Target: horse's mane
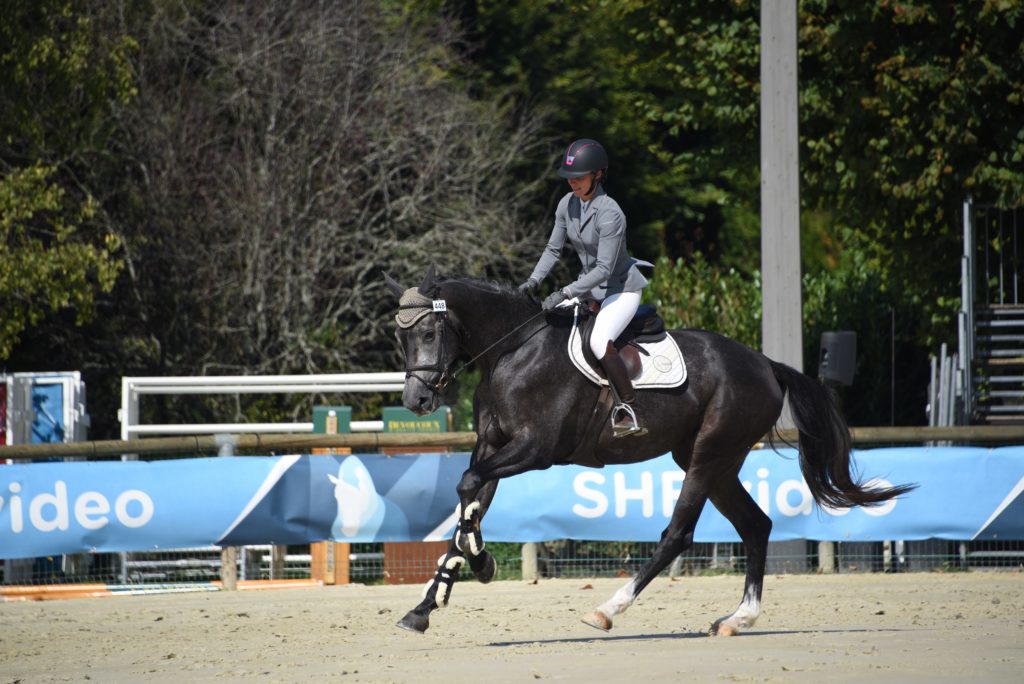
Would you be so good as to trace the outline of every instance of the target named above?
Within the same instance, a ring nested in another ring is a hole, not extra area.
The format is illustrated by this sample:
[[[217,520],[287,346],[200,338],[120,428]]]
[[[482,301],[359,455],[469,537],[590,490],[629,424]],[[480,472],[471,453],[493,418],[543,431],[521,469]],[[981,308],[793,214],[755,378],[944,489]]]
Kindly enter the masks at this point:
[[[465,276],[438,278],[438,284],[455,283],[484,290],[492,293],[515,298],[525,298],[516,288],[509,284],[491,280],[487,280]]]
[[[508,306],[520,309],[526,313],[532,312],[538,308],[536,300],[521,292],[514,286],[507,283],[464,276],[456,276],[452,277],[439,277],[436,282],[439,285],[455,285],[472,289],[496,296],[505,300]]]

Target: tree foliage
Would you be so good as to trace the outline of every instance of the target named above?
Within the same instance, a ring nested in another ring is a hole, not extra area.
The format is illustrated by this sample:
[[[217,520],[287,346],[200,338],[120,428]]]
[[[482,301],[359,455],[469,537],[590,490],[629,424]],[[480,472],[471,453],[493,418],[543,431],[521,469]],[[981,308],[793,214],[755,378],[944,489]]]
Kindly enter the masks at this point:
[[[1019,39],[1022,5],[1019,1],[952,3],[926,0],[912,3],[883,0],[876,3],[808,1],[800,4],[799,58],[802,194],[805,210],[829,214],[833,236],[850,227],[863,244],[878,247],[889,276],[898,280],[905,255],[927,245],[934,252],[947,248],[956,234],[956,212],[967,192],[1012,207],[1024,202],[1024,109],[1024,57]],[[660,229],[659,253],[688,257],[694,249],[748,271],[757,265],[748,259],[758,249],[756,224],[759,187],[759,4],[748,0],[715,0],[700,3],[659,0],[569,2],[534,0],[513,5],[480,0],[450,3],[476,27],[479,45],[470,53],[488,82],[514,86],[521,98],[550,102],[557,110],[551,121],[564,139],[584,130],[609,141],[613,159],[622,158],[627,172],[621,179],[633,230]],[[822,229],[820,222],[810,222],[804,230]]]
[[[140,61],[139,103],[124,114],[125,150],[137,164],[134,190],[141,204],[128,245],[139,266],[132,272],[144,297],[138,312],[148,320],[168,366],[210,372],[333,372],[394,366],[389,319],[395,305],[380,275],[388,269],[401,278],[419,277],[431,261],[443,270],[506,277],[522,266],[525,227],[514,219],[518,200],[503,176],[516,150],[530,147],[529,124],[519,126],[495,106],[471,100],[446,75],[443,25],[429,33],[400,30],[370,2],[254,6],[241,2],[152,17],[142,34],[149,49]]]
[[[712,264],[698,253],[690,263],[680,258],[673,261],[663,256],[656,264],[654,279],[644,293],[645,301],[656,306],[669,328],[697,328],[718,332],[754,348],[760,348],[761,330],[761,286],[758,274],[751,278],[731,268],[725,269]]]
[[[453,34],[442,20],[412,26],[374,2],[318,3],[156,3],[121,3],[125,25],[141,47],[131,60],[136,93],[130,100],[114,102],[105,123],[118,133],[106,149],[118,165],[101,207],[122,245],[125,268],[100,321],[90,328],[71,332],[59,316],[40,323],[18,362],[29,363],[57,346],[81,354],[72,364],[112,371],[111,376],[89,380],[116,401],[114,382],[123,374],[288,373],[392,370],[400,361],[392,333],[395,302],[380,274],[386,270],[412,285],[432,262],[444,271],[511,280],[534,258],[535,224],[520,220],[520,207],[530,183],[510,183],[507,169],[536,143],[534,119],[468,95],[464,84],[450,77]],[[241,420],[274,407],[262,401],[258,407],[228,406]],[[186,410],[167,403],[152,410]]]
[[[566,189],[553,173],[559,151],[573,137],[598,137],[612,152],[610,191],[627,212],[632,252],[659,261],[648,295],[672,323],[720,330],[755,346],[759,335],[759,4],[748,0],[520,0],[280,2],[12,0],[0,16],[0,304],[0,355],[11,369],[82,368],[90,385],[100,435],[123,374],[393,370],[399,360],[391,333],[393,302],[378,274],[386,269],[410,283],[433,261],[444,271],[518,282],[544,245],[555,201]],[[857,380],[875,389],[918,362],[908,351],[950,336],[958,289],[960,204],[967,195],[1008,207],[1024,203],[1024,62],[1021,0],[828,2],[804,0],[799,13],[800,109],[805,336],[809,348],[823,329],[856,328],[864,352]]]
[[[97,297],[111,290],[120,268],[119,241],[109,228],[99,198],[108,188],[96,185],[90,167],[108,154],[106,144],[112,131],[110,112],[113,102],[129,103],[135,93],[128,62],[136,43],[109,23],[110,17],[93,6],[62,0],[5,3],[0,29],[0,309],[0,360],[9,358],[21,336],[56,312],[69,311],[71,323],[80,325],[92,320]]]
[[[29,167],[15,169],[0,179],[0,359],[7,358],[25,330],[39,323],[46,313],[71,308],[79,325],[91,320],[96,295],[111,290],[121,265],[113,255],[118,249],[117,238],[108,233],[104,244],[96,245],[78,239],[79,230],[91,222],[96,212],[96,201],[89,196],[78,205],[67,200],[64,189],[52,181],[56,169],[38,164]]]
[[[962,202],[970,195],[1008,208],[1024,204],[1024,51],[1020,39],[1024,9],[1021,2],[881,2],[865,9],[862,3],[805,2],[801,14],[801,129],[805,202],[813,207],[830,209],[838,225],[853,230],[851,244],[864,246],[878,259],[882,288],[895,290],[900,298],[923,309],[923,336],[930,341],[952,329],[950,282],[957,282]]]

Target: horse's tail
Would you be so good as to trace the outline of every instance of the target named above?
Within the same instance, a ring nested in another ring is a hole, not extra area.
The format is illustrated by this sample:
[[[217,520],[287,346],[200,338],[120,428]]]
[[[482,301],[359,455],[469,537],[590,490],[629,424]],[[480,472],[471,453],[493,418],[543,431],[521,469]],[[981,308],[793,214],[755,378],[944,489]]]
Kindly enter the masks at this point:
[[[775,376],[781,387],[788,392],[791,413],[799,435],[799,454],[801,470],[814,498],[819,504],[835,508],[876,505],[911,491],[917,485],[903,485],[888,487],[866,487],[856,480],[851,459],[851,439],[850,432],[833,392],[823,384],[784,364],[772,361],[771,366]]]

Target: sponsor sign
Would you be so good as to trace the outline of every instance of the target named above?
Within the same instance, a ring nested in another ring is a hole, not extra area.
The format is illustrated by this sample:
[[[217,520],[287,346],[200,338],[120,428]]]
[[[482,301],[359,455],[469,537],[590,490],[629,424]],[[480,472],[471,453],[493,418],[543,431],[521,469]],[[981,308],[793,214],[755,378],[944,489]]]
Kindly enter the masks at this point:
[[[146,462],[82,462],[12,465],[0,469],[0,557],[17,558],[89,551],[135,551],[208,545],[295,544],[324,540],[363,542],[435,540],[448,538],[455,528],[455,486],[469,462],[468,453],[404,455],[349,455],[211,458]],[[795,450],[753,451],[739,475],[745,489],[773,521],[772,540],[807,539],[846,541],[935,539],[1024,540],[1024,447],[999,448],[913,448],[860,451],[855,454],[862,476],[880,484],[918,482],[918,491],[873,509],[827,510],[816,506],[800,474]],[[655,541],[661,536],[686,477],[667,455],[641,464],[590,469],[567,465],[503,480],[483,524],[485,540],[519,542],[564,539]],[[738,541],[732,527],[709,503],[696,529],[696,541]]]

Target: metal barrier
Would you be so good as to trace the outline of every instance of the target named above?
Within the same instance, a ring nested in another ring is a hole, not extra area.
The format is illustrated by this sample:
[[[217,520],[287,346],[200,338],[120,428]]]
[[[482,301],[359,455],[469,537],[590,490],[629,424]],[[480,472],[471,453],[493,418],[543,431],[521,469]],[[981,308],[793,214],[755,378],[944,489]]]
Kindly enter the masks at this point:
[[[142,395],[209,394],[308,394],[400,392],[403,388],[405,376],[402,372],[339,374],[251,376],[122,377],[122,403],[118,414],[121,425],[121,439],[126,440],[151,435],[191,435],[247,432],[254,433],[310,433],[313,429],[313,422],[273,423],[150,424],[141,424],[140,400]],[[351,428],[355,431],[369,432],[382,430],[382,421],[353,421]]]

